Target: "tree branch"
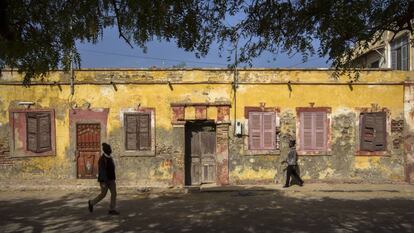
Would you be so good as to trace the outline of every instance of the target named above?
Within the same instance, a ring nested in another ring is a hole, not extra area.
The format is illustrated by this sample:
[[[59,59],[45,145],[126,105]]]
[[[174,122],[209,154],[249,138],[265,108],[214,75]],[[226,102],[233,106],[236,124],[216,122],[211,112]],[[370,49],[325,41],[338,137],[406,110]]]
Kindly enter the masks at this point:
[[[119,34],[119,38],[123,38],[126,43],[132,48],[134,48],[130,42],[125,36],[122,31],[121,28],[122,23],[119,21],[121,21],[120,19],[119,10],[116,5],[116,1],[114,0],[112,0],[112,3],[114,8],[115,14],[117,21],[118,30]]]

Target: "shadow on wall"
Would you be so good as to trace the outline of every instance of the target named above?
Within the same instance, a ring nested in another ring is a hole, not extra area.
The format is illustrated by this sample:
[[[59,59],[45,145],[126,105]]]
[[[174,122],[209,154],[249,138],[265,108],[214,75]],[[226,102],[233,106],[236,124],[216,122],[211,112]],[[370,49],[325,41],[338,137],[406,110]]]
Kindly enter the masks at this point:
[[[293,231],[304,232],[412,232],[414,215],[412,200],[398,199],[374,199],[361,201],[324,198],[319,200],[311,199],[286,197],[277,191],[245,191],[216,193],[215,192],[182,194],[136,194],[120,195],[119,206],[120,216],[107,216],[108,199],[96,206],[94,213],[88,213],[86,202],[91,193],[58,195],[54,194],[44,195],[40,192],[29,195],[40,197],[35,199],[27,197],[27,193],[13,195],[7,200],[0,201],[0,213],[2,217],[0,221],[0,232],[41,232],[45,231],[68,232],[123,232],[127,231],[140,232],[289,232]]]

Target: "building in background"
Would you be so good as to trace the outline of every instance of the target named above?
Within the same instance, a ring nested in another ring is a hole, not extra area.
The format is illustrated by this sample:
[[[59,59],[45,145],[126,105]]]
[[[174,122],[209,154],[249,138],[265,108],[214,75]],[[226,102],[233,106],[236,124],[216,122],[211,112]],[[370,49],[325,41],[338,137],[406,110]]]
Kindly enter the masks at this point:
[[[410,41],[414,39],[412,35],[408,32],[400,32],[392,39],[394,34],[390,32],[384,33],[379,41],[371,46],[367,49],[364,49],[361,53],[355,60],[360,67],[367,68],[389,68],[395,70],[399,70],[410,71],[414,70],[414,48],[412,42],[410,45]]]

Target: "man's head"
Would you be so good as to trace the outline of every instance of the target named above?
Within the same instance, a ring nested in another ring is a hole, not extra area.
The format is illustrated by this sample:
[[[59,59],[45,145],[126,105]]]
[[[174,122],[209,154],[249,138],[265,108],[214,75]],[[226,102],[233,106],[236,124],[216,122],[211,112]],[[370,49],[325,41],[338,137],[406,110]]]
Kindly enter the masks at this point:
[[[102,143],[102,148],[103,152],[109,155],[112,153],[112,150],[110,145],[106,143]]]
[[[289,147],[291,148],[295,146],[296,142],[295,140],[289,140]]]

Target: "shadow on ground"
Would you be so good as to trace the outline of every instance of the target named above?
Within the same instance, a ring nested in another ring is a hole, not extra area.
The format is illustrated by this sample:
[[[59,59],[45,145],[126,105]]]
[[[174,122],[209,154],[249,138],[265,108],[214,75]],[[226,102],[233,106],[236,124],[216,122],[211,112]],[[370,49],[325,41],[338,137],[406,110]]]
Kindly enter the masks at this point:
[[[181,194],[120,194],[118,204],[121,216],[107,216],[108,195],[104,201],[98,204],[92,214],[87,211],[86,200],[97,193],[65,193],[39,192],[8,194],[13,196],[4,197],[0,192],[0,212],[1,216],[0,225],[0,232],[128,232],[277,232],[409,232],[413,232],[414,206],[414,200],[402,199],[342,200],[327,198],[313,199],[286,197],[281,191],[251,191],[245,190],[236,192],[216,192]]]

